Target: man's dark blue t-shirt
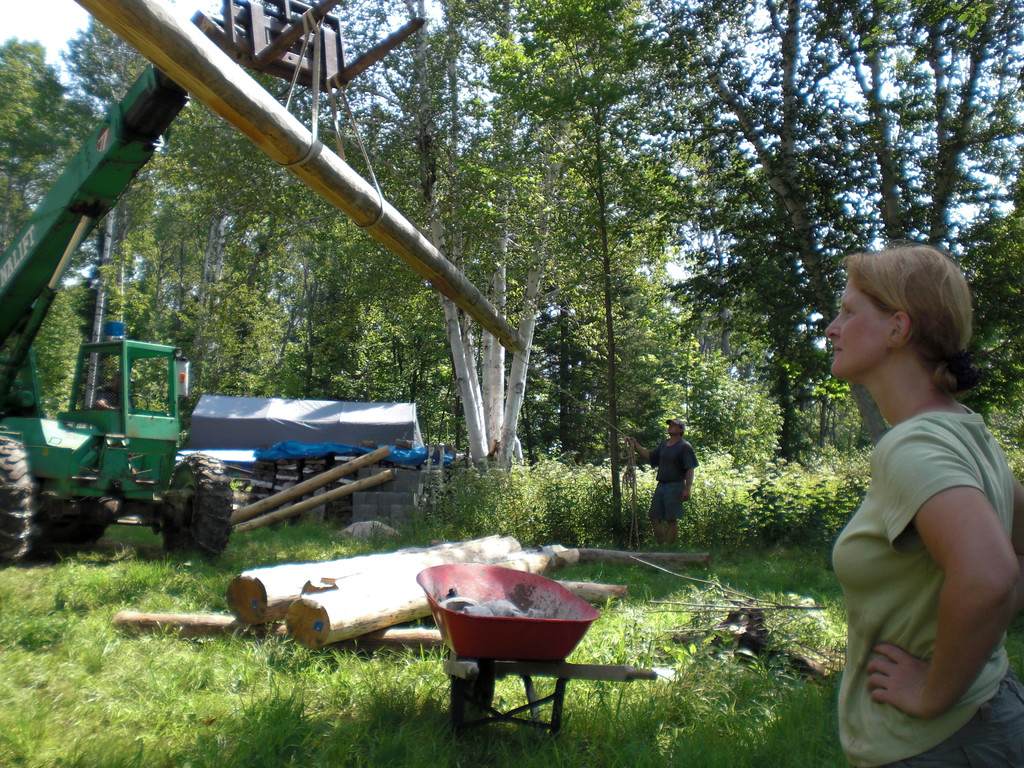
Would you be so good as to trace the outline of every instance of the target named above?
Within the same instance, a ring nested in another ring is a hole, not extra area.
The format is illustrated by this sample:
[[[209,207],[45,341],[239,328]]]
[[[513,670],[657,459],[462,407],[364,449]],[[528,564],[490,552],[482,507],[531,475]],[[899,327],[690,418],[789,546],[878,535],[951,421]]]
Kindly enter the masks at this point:
[[[657,467],[657,482],[662,483],[670,483],[684,480],[686,471],[695,468],[699,465],[691,444],[687,441],[682,439],[674,445],[669,445],[667,440],[662,442],[658,447],[650,451],[649,460],[650,464]]]

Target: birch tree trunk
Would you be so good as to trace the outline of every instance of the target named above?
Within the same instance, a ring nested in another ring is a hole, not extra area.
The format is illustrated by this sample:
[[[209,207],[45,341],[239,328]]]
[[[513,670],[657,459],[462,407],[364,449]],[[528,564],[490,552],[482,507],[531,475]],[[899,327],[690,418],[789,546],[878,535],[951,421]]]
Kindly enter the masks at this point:
[[[193,340],[193,349],[205,353],[213,352],[212,343],[207,339],[208,331],[208,321],[211,309],[213,289],[222,277],[225,254],[225,235],[228,219],[227,214],[219,213],[209,220],[206,246],[204,253],[200,281],[198,288],[198,306],[197,319]],[[202,381],[203,369],[203,359],[207,354],[197,354],[193,366],[193,377],[196,382]]]
[[[507,467],[518,444],[517,433],[518,420],[524,399],[529,353],[514,355],[506,381],[507,355],[499,340],[485,330],[479,342],[465,314],[446,298],[441,297],[456,387],[462,406],[470,458],[477,463],[494,457],[500,466]],[[465,45],[458,37],[458,7],[442,2],[444,22],[451,38],[444,50],[446,82],[443,88],[448,122],[444,148],[437,146],[437,133],[431,114],[427,37],[423,34],[416,49],[416,70],[419,74],[417,116],[420,134],[418,144],[421,155],[422,192],[429,211],[431,243],[454,264],[461,267],[464,255],[459,231],[446,231],[437,186],[438,177],[455,178],[455,169],[447,166],[441,158],[453,159],[458,155],[462,142],[459,128],[463,121],[458,62]],[[512,235],[506,228],[497,239],[490,300],[504,312],[507,305],[507,258]],[[544,260],[538,256],[528,276],[524,312],[519,327],[533,334]],[[407,7],[418,15],[425,15],[424,0],[407,0]],[[511,204],[512,190],[499,205],[507,213]]]
[[[524,343],[524,350],[512,357],[507,394],[503,414],[497,455],[498,465],[503,468],[511,467],[517,444],[518,423],[524,401],[533,339],[539,307],[540,291],[547,263],[551,216],[551,205],[545,205],[542,214],[538,245],[528,273],[523,305],[523,312],[519,324],[519,331]],[[549,153],[545,165],[544,198],[553,202],[555,181],[561,169],[561,164],[553,160]]]
[[[485,421],[488,439],[488,456],[494,456],[498,453],[502,438],[502,426],[504,419],[505,387],[505,357],[504,350],[492,334],[484,332],[483,337],[483,370],[482,391],[485,408]],[[509,236],[506,231],[499,239],[498,252],[499,263],[494,272],[491,283],[491,300],[500,306],[503,315],[507,304],[507,275],[505,261],[507,254]]]
[[[487,436],[480,384],[477,378],[474,347],[472,334],[454,303],[441,294],[440,298],[444,314],[446,334],[451,352],[456,389],[461,400],[466,427],[469,453],[473,461],[484,461],[488,452]],[[417,119],[419,130],[418,146],[421,158],[421,191],[428,208],[430,238],[433,246],[458,268],[462,266],[457,249],[449,249],[436,188],[439,171],[437,132],[431,112],[431,94],[428,62],[429,52],[427,35],[418,35],[415,70],[419,73]],[[426,17],[425,0],[415,0],[415,15]],[[449,138],[451,146],[458,146],[458,136]],[[449,111],[456,111],[458,106],[452,103]],[[451,99],[457,99],[457,94],[452,94]]]

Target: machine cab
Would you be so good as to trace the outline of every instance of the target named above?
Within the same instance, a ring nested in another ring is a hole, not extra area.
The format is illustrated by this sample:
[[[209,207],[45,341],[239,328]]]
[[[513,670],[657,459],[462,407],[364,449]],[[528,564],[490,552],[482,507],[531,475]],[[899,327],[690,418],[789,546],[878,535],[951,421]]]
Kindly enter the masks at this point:
[[[139,437],[176,440],[178,427],[178,395],[184,393],[178,381],[184,378],[182,371],[187,364],[174,347],[120,338],[113,338],[102,342],[83,344],[80,350],[69,413],[60,415],[66,420],[97,427],[103,433]]]

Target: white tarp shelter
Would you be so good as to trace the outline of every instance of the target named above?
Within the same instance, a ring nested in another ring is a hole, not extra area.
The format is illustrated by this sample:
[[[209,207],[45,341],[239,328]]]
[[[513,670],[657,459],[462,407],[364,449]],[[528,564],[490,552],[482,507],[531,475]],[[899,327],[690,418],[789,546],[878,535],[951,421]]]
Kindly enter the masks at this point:
[[[189,447],[196,450],[233,449],[257,450],[284,441],[311,443],[331,442],[357,446],[363,441],[373,441],[380,445],[393,445],[399,440],[411,441],[415,447],[423,445],[415,403],[383,403],[244,397],[203,394],[192,414]]]

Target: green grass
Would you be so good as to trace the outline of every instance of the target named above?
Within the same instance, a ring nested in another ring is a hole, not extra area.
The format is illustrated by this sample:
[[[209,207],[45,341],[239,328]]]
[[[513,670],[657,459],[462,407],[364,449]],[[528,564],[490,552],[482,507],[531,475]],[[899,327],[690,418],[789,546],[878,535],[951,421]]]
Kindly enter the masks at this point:
[[[149,532],[113,528],[109,535],[123,544],[65,553],[54,560],[0,568],[0,762],[1,766],[256,768],[339,766],[685,766],[692,767],[845,766],[835,738],[834,679],[807,681],[788,670],[785,653],[815,650],[834,657],[842,643],[840,594],[823,551],[779,551],[718,555],[710,567],[688,570],[699,582],[637,566],[579,566],[555,574],[557,578],[628,583],[630,597],[607,605],[570,661],[673,668],[674,680],[625,683],[570,681],[566,692],[563,727],[559,736],[497,723],[469,730],[457,741],[449,733],[449,684],[441,668],[441,651],[383,651],[371,655],[333,648],[312,651],[287,640],[244,636],[183,640],[169,633],[131,637],[110,625],[117,611],[225,612],[224,592],[230,578],[245,568],[282,562],[331,559],[363,553],[375,546],[344,541],[330,528],[301,524],[235,536],[222,558],[210,561],[163,554]],[[721,603],[717,589],[711,581],[762,599],[786,604],[809,600],[825,606],[825,611],[769,611],[779,660],[741,664],[728,633],[708,631],[725,613],[680,607],[678,603]],[[523,703],[520,679],[498,680],[496,699],[509,707]],[[426,542],[409,541],[374,545],[383,549]]]

